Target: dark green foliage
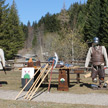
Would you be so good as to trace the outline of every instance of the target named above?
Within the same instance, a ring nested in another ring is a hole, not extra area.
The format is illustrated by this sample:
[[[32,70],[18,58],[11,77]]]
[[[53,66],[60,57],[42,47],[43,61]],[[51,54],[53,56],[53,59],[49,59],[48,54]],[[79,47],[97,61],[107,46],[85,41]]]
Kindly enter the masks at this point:
[[[108,0],[88,0],[86,7],[87,15],[87,17],[84,28],[84,38],[86,42],[88,40],[89,42],[92,41],[93,37],[97,36],[97,38],[98,36],[100,40],[100,44],[103,45],[108,49]]]
[[[9,16],[8,15],[9,20],[8,21],[8,25],[9,33],[7,38],[11,37],[10,38],[9,41],[9,45],[6,47],[9,49],[6,53],[8,54],[7,58],[11,58],[15,55],[13,54],[17,54],[18,50],[20,50],[22,48],[24,40],[24,36],[21,26],[18,24],[20,24],[19,19],[16,8],[15,2],[13,0],[13,3],[10,9]]]
[[[9,10],[8,5],[4,5],[5,1],[6,0],[1,0],[0,3],[0,48],[1,48],[5,51],[6,51],[6,45],[7,47],[9,43],[8,42],[9,38],[7,38],[8,34],[8,18]],[[7,53],[5,53],[5,54],[6,54]]]
[[[77,22],[78,14],[80,10],[80,7],[78,3],[74,3],[76,4],[72,4],[69,9],[70,19],[70,21],[69,22],[72,29],[76,28],[77,24],[76,25]]]
[[[28,30],[27,26],[22,23],[21,24],[21,25],[24,35],[25,41],[28,37]]]
[[[86,17],[86,8],[85,10],[86,6],[85,4],[80,4],[82,5],[78,5],[80,6],[79,10],[80,10],[78,14],[77,23],[77,28],[80,29],[81,29],[81,32],[83,28],[85,23]]]
[[[86,16],[85,13],[85,4],[81,4],[75,3],[73,5],[72,4],[68,10],[62,9],[61,12],[55,15],[55,14],[52,15],[49,13],[46,14],[44,18],[43,16],[38,23],[38,24],[36,25],[41,26],[41,24],[44,24],[44,28],[45,32],[59,32],[62,28],[69,29],[71,27],[72,30],[76,28],[76,30],[79,26],[83,28]]]
[[[32,47],[36,47],[35,46],[37,42],[37,38],[35,34],[32,42]]]
[[[30,21],[28,21],[27,26],[30,27],[31,25]]]
[[[14,57],[14,56],[18,51],[18,50],[22,48],[24,40],[24,35],[21,27],[19,21],[19,19],[15,5],[15,4],[14,0],[13,3],[9,11],[8,6],[4,6],[5,0],[1,0],[3,1],[0,1],[0,9],[2,14],[0,14],[1,16],[0,21],[1,19],[0,23],[1,21],[0,28],[0,44],[1,48],[3,48],[5,52],[5,55],[6,59],[10,59]]]
[[[68,11],[70,17],[69,24],[72,31],[77,31],[77,29],[80,33],[81,35],[82,33],[86,18],[86,4],[78,4],[77,2],[73,4],[72,3],[69,9],[68,10]]]
[[[33,29],[33,35],[32,46],[33,48],[36,47],[37,41],[37,33],[38,25],[36,21],[35,22],[34,21],[32,25]]]
[[[84,30],[85,41],[90,41],[88,42],[92,41],[93,37],[95,37],[99,35],[100,20],[100,0],[88,0],[87,5],[86,12],[87,10],[87,19],[85,23]]]
[[[38,26],[38,24],[35,20],[32,25],[32,27],[36,30]]]
[[[101,0],[100,6],[101,4],[101,10],[100,8],[101,12],[100,16],[101,18],[101,22],[100,29],[99,32],[100,30],[99,34],[100,40],[102,45],[105,45],[108,50],[108,0]]]
[[[47,13],[44,18],[43,16],[39,22],[39,25],[44,24],[45,30],[45,32],[55,32],[60,30],[60,22],[57,18],[55,14],[53,15],[52,15],[48,13]]]

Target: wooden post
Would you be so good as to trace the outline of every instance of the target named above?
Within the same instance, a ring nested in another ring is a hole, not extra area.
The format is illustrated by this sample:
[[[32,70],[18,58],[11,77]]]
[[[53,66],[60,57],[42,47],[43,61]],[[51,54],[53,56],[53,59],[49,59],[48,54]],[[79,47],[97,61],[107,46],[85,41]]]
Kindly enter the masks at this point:
[[[70,85],[70,72],[68,68],[67,70],[67,76],[68,88]]]
[[[80,75],[81,74],[77,73],[77,83],[80,83]]]
[[[83,74],[84,73],[84,69],[75,69],[74,72],[77,76],[76,77],[77,83],[80,83],[81,78],[80,80],[80,74]]]
[[[68,83],[68,79],[67,79],[69,76],[67,78],[66,71],[65,69],[59,69],[59,73],[58,86],[58,90],[61,91],[68,91],[69,90],[68,86],[69,88]]]

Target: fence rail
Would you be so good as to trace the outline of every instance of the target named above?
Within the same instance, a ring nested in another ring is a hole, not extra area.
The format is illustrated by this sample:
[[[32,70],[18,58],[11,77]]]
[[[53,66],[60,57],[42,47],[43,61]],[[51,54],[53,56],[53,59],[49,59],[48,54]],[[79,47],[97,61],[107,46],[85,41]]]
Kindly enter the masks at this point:
[[[6,69],[12,69],[19,68],[26,67],[27,63],[28,62],[16,62],[13,60],[11,61],[6,61],[7,67],[6,65]],[[69,61],[70,64],[75,65],[83,66],[85,62],[86,61],[79,60],[81,61]],[[44,64],[49,63],[53,63],[51,62],[46,61],[42,61],[40,62],[41,66]],[[36,63],[37,62],[33,62],[35,66]],[[60,63],[60,61],[57,62]]]

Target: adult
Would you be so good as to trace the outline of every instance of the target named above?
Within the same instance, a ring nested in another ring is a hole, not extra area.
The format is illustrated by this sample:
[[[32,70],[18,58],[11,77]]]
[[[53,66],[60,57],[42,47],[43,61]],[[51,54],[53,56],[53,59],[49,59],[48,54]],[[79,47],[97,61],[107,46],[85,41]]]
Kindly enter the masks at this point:
[[[108,66],[108,61],[107,54],[105,46],[100,46],[99,43],[99,38],[98,37],[94,37],[92,47],[90,47],[86,58],[85,67],[87,68],[91,60],[92,69],[92,73],[91,74],[92,80],[93,82],[97,82],[97,74],[99,77],[99,82],[102,83],[104,82],[105,73],[104,68],[105,64],[107,68]]]
[[[0,70],[4,69],[5,67],[5,60],[4,53],[3,49],[0,48]]]
[[[4,52],[0,47],[0,70],[4,70],[4,71],[6,75],[6,73],[4,69],[5,69],[5,61]],[[3,84],[0,84],[0,88],[2,85]]]

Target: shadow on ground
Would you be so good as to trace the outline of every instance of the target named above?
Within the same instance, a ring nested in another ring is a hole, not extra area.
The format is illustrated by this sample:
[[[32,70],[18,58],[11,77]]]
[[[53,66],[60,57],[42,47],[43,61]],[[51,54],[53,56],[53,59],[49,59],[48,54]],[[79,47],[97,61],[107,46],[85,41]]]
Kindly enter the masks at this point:
[[[8,84],[7,81],[0,81],[0,84]]]
[[[91,84],[86,83],[82,83],[81,85],[80,83],[80,87],[86,86],[87,88],[91,88]]]

